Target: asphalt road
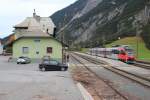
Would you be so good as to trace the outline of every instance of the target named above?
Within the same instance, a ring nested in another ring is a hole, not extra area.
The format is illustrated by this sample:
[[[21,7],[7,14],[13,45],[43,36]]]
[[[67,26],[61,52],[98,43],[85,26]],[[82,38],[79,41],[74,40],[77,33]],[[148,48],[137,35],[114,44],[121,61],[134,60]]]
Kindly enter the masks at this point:
[[[9,64],[7,61],[8,57],[4,57],[0,56],[0,100],[83,100],[83,99],[77,87],[74,83],[69,72],[68,71],[64,72],[60,71],[40,72],[38,69],[38,64],[34,64],[18,65],[15,63],[10,62]]]

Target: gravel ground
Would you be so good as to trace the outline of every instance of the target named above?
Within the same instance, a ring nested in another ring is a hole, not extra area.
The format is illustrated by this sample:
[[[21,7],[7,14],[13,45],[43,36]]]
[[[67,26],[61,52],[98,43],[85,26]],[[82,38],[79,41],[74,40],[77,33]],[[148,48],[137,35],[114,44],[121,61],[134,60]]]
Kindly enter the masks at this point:
[[[85,68],[80,64],[77,62],[72,58],[71,60],[70,58],[70,65],[75,67],[72,69],[72,73],[73,77],[76,82],[79,82],[87,89],[94,99],[95,100],[124,100],[124,99],[108,86],[105,82],[101,80],[96,76]]]
[[[0,56],[0,100],[83,100],[82,96],[81,96],[80,92],[77,87],[74,83],[70,74],[68,71],[64,72],[60,71],[42,72],[41,73],[38,69],[38,64],[16,65],[18,64],[14,63],[8,63],[7,61],[8,57],[4,57]]]
[[[103,79],[104,79],[111,83],[112,85],[113,86],[119,91],[127,97],[130,99],[128,100],[150,100],[150,89],[139,84],[126,78],[112,72],[107,70],[101,66],[93,67],[96,65],[92,64],[94,65],[91,65],[88,67],[100,77]],[[113,60],[110,59],[97,57],[97,58],[97,59],[103,60],[106,61],[111,64],[119,67],[120,65],[120,68],[123,68],[128,67],[125,69],[129,69],[128,65],[129,66],[133,66],[131,65],[130,65],[123,63],[119,61]],[[133,68],[135,67],[131,67],[132,71],[139,73],[143,73],[141,72],[143,71],[139,70],[134,71]],[[91,57],[90,56],[88,54],[87,56]],[[96,58],[96,57],[91,56],[92,57],[95,58]],[[87,61],[84,62],[87,63]],[[84,55],[86,55],[85,53]]]

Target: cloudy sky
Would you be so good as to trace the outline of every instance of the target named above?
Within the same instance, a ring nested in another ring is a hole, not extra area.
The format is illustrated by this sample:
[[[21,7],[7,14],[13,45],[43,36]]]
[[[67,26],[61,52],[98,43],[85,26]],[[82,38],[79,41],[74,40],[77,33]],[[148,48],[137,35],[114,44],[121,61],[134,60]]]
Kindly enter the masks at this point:
[[[33,10],[34,9],[36,9],[36,13],[41,16],[45,16],[43,17],[49,16],[55,12],[75,2],[77,0],[0,0],[0,38],[5,38],[3,37],[7,36],[12,33],[13,29],[13,26],[23,20],[27,17],[28,17],[32,16]]]

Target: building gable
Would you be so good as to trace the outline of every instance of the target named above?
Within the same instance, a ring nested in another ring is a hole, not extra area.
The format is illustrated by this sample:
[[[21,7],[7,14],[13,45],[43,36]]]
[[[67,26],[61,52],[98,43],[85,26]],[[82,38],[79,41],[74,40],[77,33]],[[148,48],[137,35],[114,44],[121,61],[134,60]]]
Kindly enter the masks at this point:
[[[52,20],[48,17],[41,17],[37,15],[36,14],[34,11],[33,16],[34,17],[28,17],[22,22],[21,23],[14,26],[15,30],[14,31],[17,39],[18,38],[27,36],[31,36],[29,35],[33,36],[34,33],[34,36],[45,36],[50,37],[48,36],[53,35],[55,26]]]

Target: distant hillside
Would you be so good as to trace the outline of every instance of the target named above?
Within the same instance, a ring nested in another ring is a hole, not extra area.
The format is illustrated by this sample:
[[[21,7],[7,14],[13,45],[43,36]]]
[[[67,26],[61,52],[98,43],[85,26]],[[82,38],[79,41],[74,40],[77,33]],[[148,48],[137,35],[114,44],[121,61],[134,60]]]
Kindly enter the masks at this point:
[[[58,29],[62,28],[62,27],[68,23],[69,23],[69,20],[70,22],[72,18],[79,12],[83,9],[86,4],[87,0],[80,0],[78,1],[66,8],[64,8],[64,9],[59,11],[51,16],[51,17],[53,20]]]
[[[11,43],[15,40],[14,34],[12,34],[2,39],[2,43],[3,45],[7,45]]]
[[[57,12],[53,15],[51,17],[57,27],[57,36],[59,39],[63,36],[60,35],[64,35],[64,39],[66,43],[70,43],[70,42],[75,45],[79,45],[82,47],[89,47],[93,46],[93,47],[97,46],[102,45],[105,43],[110,43],[113,41],[118,39],[118,37],[124,38],[123,37],[139,35],[142,36],[146,44],[146,46],[150,48],[150,39],[149,41],[150,35],[147,34],[150,33],[149,27],[150,27],[149,23],[150,17],[150,9],[149,0],[78,0],[78,1],[68,7]]]

